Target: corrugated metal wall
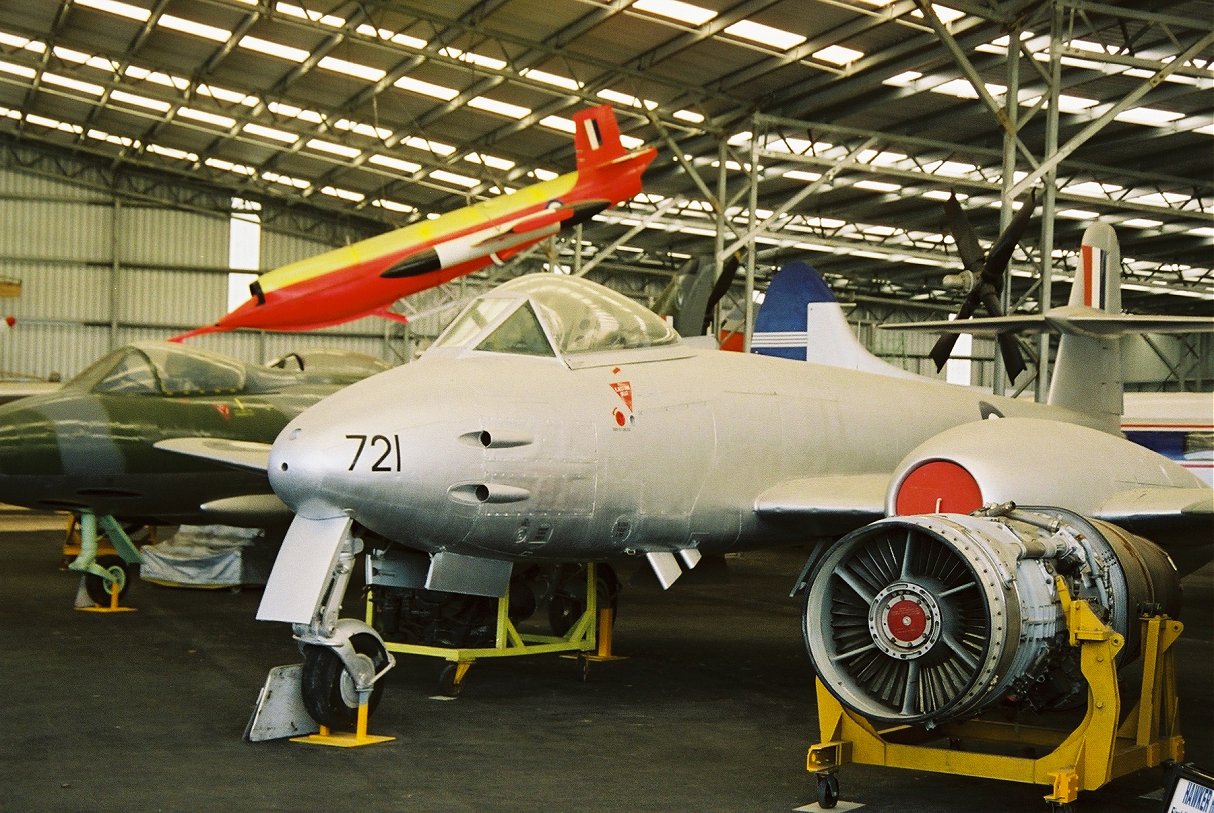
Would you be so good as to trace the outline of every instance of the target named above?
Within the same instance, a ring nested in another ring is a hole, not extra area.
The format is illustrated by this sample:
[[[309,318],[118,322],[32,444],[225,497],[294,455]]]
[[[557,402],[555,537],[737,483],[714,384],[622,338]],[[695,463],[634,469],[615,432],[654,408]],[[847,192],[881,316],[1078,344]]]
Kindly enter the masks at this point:
[[[227,218],[124,202],[66,182],[0,169],[0,276],[21,280],[21,296],[0,301],[0,317],[12,314],[18,325],[0,337],[0,378],[72,376],[113,347],[132,341],[159,340],[214,320],[227,312],[229,227]],[[385,344],[385,322],[372,317],[330,330],[298,335],[230,334],[198,338],[196,344],[251,361],[264,361],[290,351],[321,346],[360,352],[387,359],[394,357]],[[330,246],[312,240],[263,230],[260,267],[264,270],[326,251]]]

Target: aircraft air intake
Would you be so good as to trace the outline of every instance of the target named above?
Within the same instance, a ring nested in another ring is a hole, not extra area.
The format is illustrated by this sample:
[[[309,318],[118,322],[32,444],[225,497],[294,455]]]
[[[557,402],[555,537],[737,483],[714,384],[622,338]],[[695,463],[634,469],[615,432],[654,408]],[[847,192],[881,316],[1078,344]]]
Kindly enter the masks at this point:
[[[824,685],[847,707],[878,723],[932,725],[973,716],[999,701],[1035,711],[1069,707],[1086,696],[1076,647],[1068,646],[1061,592],[1087,600],[1127,641],[1119,657],[1123,665],[1137,656],[1140,607],[1149,606],[1176,618],[1181,592],[1177,572],[1163,549],[1116,526],[1056,508],[1018,509],[1009,503],[970,514],[938,514],[887,518],[847,535],[826,552],[808,585],[802,629],[810,658]]]

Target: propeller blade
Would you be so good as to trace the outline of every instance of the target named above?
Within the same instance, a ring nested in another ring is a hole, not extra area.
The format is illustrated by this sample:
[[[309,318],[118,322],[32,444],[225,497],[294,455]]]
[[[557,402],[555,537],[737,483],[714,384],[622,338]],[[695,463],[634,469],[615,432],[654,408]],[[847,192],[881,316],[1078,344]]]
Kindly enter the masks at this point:
[[[964,265],[967,269],[977,273],[982,266],[984,256],[974,231],[954,192],[944,204],[945,217],[949,231],[954,238],[958,253]]]
[[[1017,376],[1027,368],[1018,342],[1011,332],[997,333],[997,339],[1004,363],[1005,370],[1010,381],[1014,382]]]
[[[939,336],[929,355],[936,365],[937,372],[941,371],[950,357],[959,335],[950,333]]]
[[[929,355],[936,364],[938,372],[942,369],[949,358],[957,340],[959,334],[943,334],[938,338]],[[964,299],[955,320],[962,320],[970,318],[973,314],[979,302],[978,289],[976,288]]]
[[[720,275],[715,283],[704,311],[703,326],[703,331],[707,330],[712,320],[712,311],[729,290],[741,265],[741,260],[738,254],[734,253],[725,262]]]
[[[997,291],[1002,291],[1005,270],[1016,245],[1025,231],[1033,215],[1035,208],[1035,190],[1026,205],[1022,207],[996,242],[989,253],[982,275],[984,280],[995,286]]]

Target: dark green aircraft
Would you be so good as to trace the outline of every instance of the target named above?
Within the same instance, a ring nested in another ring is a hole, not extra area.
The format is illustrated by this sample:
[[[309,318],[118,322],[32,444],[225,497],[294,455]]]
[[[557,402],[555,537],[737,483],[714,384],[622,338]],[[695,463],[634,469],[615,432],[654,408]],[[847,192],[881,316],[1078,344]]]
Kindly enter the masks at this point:
[[[74,511],[81,519],[82,551],[70,567],[90,575],[85,583],[97,604],[109,603],[109,595],[125,587],[126,570],[117,563],[96,562],[96,538],[98,523],[127,564],[139,562],[139,554],[122,529],[123,523],[153,524],[216,523],[254,527],[285,526],[291,514],[271,490],[264,474],[243,471],[154,447],[161,440],[184,437],[229,447],[242,442],[270,443],[289,420],[309,406],[346,385],[388,368],[369,356],[323,351],[287,356],[270,366],[252,365],[218,354],[163,341],[126,345],[101,358],[56,391],[0,405],[0,502],[33,508]]]

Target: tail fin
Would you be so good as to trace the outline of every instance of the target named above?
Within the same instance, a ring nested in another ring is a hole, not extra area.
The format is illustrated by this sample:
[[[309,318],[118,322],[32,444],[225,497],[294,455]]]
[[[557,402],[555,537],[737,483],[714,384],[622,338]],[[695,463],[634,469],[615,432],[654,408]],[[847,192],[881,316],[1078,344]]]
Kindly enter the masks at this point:
[[[1123,412],[1122,349],[1119,336],[1098,336],[1065,331],[1061,336],[1048,396],[1050,404],[1119,419]],[[1103,223],[1093,223],[1083,232],[1080,251],[1080,266],[1076,273],[1068,302],[1068,309],[1095,309],[1116,317],[1121,311],[1120,284],[1121,266],[1118,240],[1112,227]]]
[[[887,363],[869,352],[857,338],[834,295],[816,270],[804,261],[794,261],[783,266],[774,276],[756,318],[751,345],[752,351],[759,354],[792,359],[895,377],[918,377],[912,373]]]
[[[601,105],[574,114],[573,119],[575,126],[574,139],[575,147],[576,167],[579,172],[588,169],[606,164],[625,155],[626,151],[621,140],[619,126],[611,105]]]

